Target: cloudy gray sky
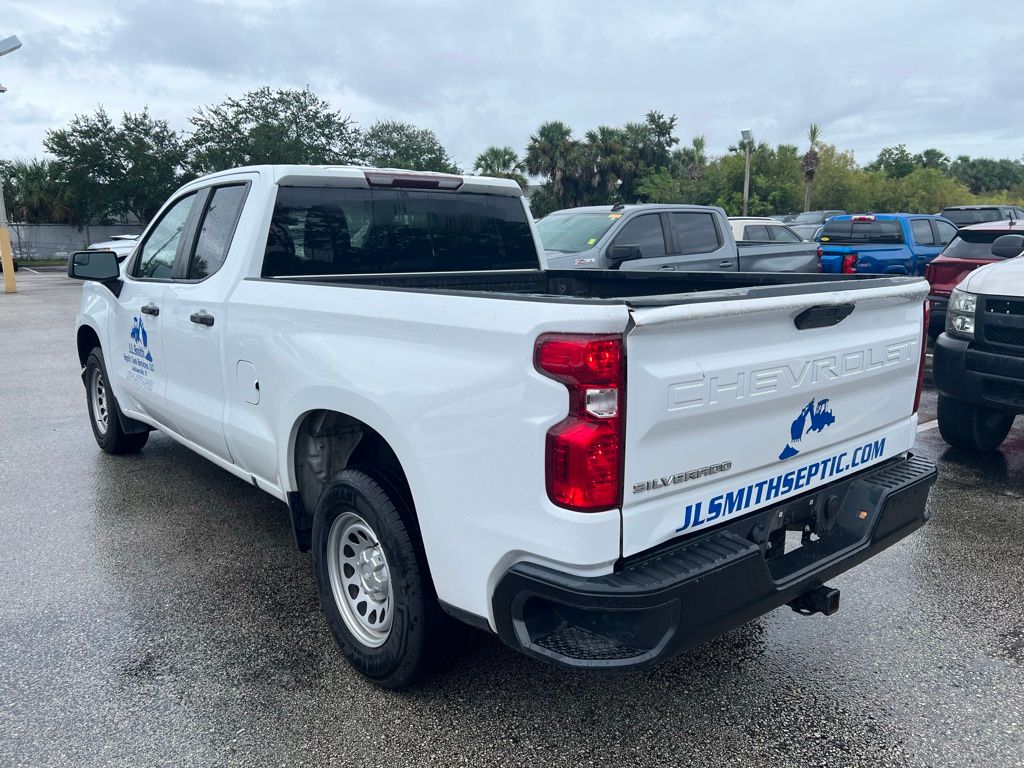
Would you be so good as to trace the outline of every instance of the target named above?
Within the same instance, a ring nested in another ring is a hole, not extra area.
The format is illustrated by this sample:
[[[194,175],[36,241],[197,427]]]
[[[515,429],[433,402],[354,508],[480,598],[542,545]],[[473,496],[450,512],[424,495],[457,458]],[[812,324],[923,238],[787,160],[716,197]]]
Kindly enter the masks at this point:
[[[601,0],[434,0],[430,2],[291,0],[0,0],[0,37],[17,33],[25,45],[0,61],[0,80],[10,91],[0,96],[0,158],[40,156],[45,131],[101,104],[114,114],[144,107],[184,130],[193,108],[260,86],[311,88],[362,125],[387,116],[432,128],[464,168],[489,144],[509,144],[522,151],[536,126],[547,119],[564,119],[580,134],[591,127],[638,119],[651,108],[678,115],[681,138],[705,133],[711,153],[722,153],[742,128],[752,128],[758,140],[803,144],[808,122],[820,122],[825,140],[855,151],[860,162],[870,161],[882,146],[904,142],[914,151],[935,145],[949,153],[1020,158],[1024,152],[1024,99],[1020,98],[1022,25],[998,7],[975,13],[961,0],[825,2],[605,2]]]

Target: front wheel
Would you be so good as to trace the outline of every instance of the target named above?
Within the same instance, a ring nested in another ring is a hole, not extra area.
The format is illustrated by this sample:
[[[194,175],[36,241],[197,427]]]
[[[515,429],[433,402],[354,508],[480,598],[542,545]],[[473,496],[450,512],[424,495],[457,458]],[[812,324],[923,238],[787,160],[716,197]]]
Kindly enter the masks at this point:
[[[445,618],[434,594],[422,547],[407,525],[412,513],[401,493],[384,478],[371,471],[346,469],[324,488],[315,513],[312,534],[312,554],[321,606],[330,628],[344,655],[359,672],[383,687],[398,689],[409,686],[427,666],[432,647],[439,641]]]
[[[1015,418],[1013,414],[940,395],[938,399],[937,419],[940,433],[944,440],[953,447],[976,452],[988,452],[997,450],[1011,430]]]
[[[149,431],[133,433],[125,432],[121,423],[119,406],[110,388],[101,348],[96,347],[89,354],[86,364],[85,379],[88,408],[92,429],[96,442],[103,451],[113,454],[127,454],[140,451],[149,439]]]

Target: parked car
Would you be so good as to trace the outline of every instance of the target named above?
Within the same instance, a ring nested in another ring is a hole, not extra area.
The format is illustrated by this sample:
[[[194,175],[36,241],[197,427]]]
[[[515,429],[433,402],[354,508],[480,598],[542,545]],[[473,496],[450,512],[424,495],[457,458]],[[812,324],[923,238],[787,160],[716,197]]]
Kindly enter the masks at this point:
[[[803,240],[787,226],[774,218],[766,217],[728,217],[734,238],[738,242],[786,242],[791,243]]]
[[[798,214],[794,213],[788,213],[786,214],[776,214],[771,216],[772,219],[784,223],[788,223],[792,221]]]
[[[295,542],[311,552],[321,607],[343,653],[360,672],[384,687],[408,686],[446,643],[449,616],[491,633],[522,653],[569,668],[643,669],[786,603],[801,613],[834,613],[840,594],[823,583],[923,526],[935,467],[912,453],[922,373],[926,284],[913,278],[692,272],[545,271],[527,206],[515,181],[377,169],[263,166],[225,171],[192,181],[171,196],[122,265],[111,251],[80,251],[69,258],[68,276],[86,280],[75,327],[90,424],[98,446],[111,455],[136,452],[155,428],[288,505]],[[126,471],[122,481],[150,494],[144,473]],[[598,227],[580,222],[573,235],[599,238]],[[799,548],[786,531],[804,532]]]
[[[956,228],[952,223],[936,215],[895,213],[897,214],[861,214],[836,216],[827,221],[820,236],[819,250],[822,272],[851,274],[856,273],[922,275],[927,264],[940,253],[956,234]]]
[[[109,250],[115,252],[121,261],[127,258],[133,251],[139,236],[138,234],[130,234],[128,235],[113,235],[110,240],[90,244],[87,248],[89,250]]]
[[[1000,205],[967,205],[963,206],[949,206],[943,209],[940,215],[953,223],[957,228],[985,222],[991,222],[1003,220],[1013,220],[1024,219],[1024,210],[1016,206]]]
[[[938,424],[941,435],[951,446],[972,451],[991,451],[999,448],[1012,428],[1016,416],[1024,413],[1024,258],[1017,258],[1024,250],[1024,235],[1010,234],[997,237],[989,249],[997,262],[979,268],[969,273],[951,293],[944,331],[937,339],[933,357],[933,377],[938,394]]]
[[[545,263],[548,269],[619,269],[625,271],[643,270],[812,272],[817,271],[816,249],[800,242],[744,243],[738,247],[723,209],[709,206],[644,204],[582,207],[553,212],[539,221],[537,227],[545,252]]]
[[[1013,220],[1005,220],[962,227],[938,257],[932,260],[925,269],[925,276],[930,285],[930,335],[935,338],[945,329],[947,302],[952,291],[971,271],[1000,259],[991,252],[991,246],[995,239],[1003,235],[1024,232],[1024,222]]]
[[[817,211],[807,211],[796,215],[789,224],[794,225],[814,225],[819,226],[823,224],[830,218],[834,216],[847,214],[845,210],[819,210]]]

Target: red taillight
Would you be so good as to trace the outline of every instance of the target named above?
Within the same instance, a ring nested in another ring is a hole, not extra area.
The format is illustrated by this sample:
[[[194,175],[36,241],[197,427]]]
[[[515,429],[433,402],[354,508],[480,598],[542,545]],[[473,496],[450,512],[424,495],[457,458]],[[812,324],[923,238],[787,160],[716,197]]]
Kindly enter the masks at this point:
[[[926,355],[929,325],[930,319],[930,302],[926,299],[923,303],[923,327],[921,339],[921,348],[918,377],[913,410],[914,414],[918,413],[923,386],[926,361]]]
[[[844,254],[842,262],[842,274],[855,274],[856,270],[856,264],[858,258],[856,254]]]
[[[569,409],[567,417],[549,430],[546,440],[546,481],[549,498],[559,506],[580,511],[601,511],[621,506],[622,495],[625,371],[623,345],[621,336],[597,336],[562,334],[545,334],[538,339],[535,351],[535,366],[540,372],[564,384],[569,391]]]

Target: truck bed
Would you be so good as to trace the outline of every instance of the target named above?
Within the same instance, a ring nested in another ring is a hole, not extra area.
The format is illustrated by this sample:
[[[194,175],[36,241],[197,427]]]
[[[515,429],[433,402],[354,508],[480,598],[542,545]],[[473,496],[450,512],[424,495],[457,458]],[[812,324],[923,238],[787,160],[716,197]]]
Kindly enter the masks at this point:
[[[390,290],[461,294],[496,298],[587,303],[624,303],[633,307],[676,305],[690,303],[801,295],[825,292],[844,292],[914,283],[920,279],[896,276],[777,273],[674,272],[670,275],[640,271],[537,270],[533,271],[500,271],[424,274],[324,275],[268,278],[281,281]]]

